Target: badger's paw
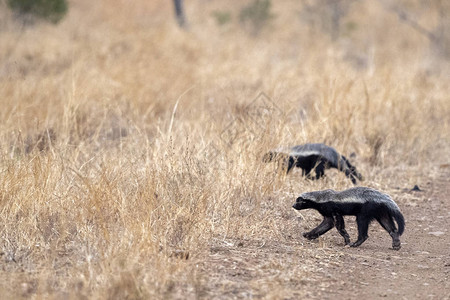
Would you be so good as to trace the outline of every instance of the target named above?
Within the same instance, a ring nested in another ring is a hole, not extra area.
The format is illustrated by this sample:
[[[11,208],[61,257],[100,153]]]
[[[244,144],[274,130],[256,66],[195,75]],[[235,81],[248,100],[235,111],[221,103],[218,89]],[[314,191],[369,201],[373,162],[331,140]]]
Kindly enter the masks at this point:
[[[311,234],[310,232],[307,232],[303,233],[303,236],[308,239],[311,240],[317,239],[319,235],[315,234]]]
[[[396,243],[393,243],[392,248],[394,250],[398,250],[402,247],[401,246],[400,242]]]

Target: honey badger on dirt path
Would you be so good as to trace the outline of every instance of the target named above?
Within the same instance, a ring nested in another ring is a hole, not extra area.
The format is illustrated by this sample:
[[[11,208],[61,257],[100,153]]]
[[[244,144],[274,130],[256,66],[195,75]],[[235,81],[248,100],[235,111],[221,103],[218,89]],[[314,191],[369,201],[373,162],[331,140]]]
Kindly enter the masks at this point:
[[[299,196],[293,206],[294,209],[299,210],[312,208],[317,210],[324,218],[323,222],[318,226],[312,230],[303,234],[303,236],[309,239],[315,239],[330,230],[335,226],[340,234],[344,237],[345,245],[350,244],[351,247],[356,247],[362,244],[368,237],[368,228],[371,221],[376,219],[385,230],[389,233],[392,238],[392,248],[398,251],[401,247],[401,243],[399,237],[403,234],[405,223],[404,218],[398,206],[388,195],[367,187],[355,187],[340,192],[328,189],[328,190],[319,191],[304,193]],[[349,236],[345,229],[344,215],[355,215],[358,228],[358,237],[357,241],[351,244]],[[395,226],[394,219],[397,224],[398,228]]]
[[[281,148],[273,150],[265,154],[263,158],[263,162],[277,161],[281,160],[283,164],[287,169],[287,174],[291,171],[294,166],[302,169],[302,175],[308,177],[306,178],[314,179],[314,177],[310,176],[310,172],[314,169],[316,174],[315,179],[319,179],[320,177],[324,176],[325,169],[335,168],[345,173],[345,175],[351,179],[354,184],[356,184],[356,179],[362,180],[363,178],[353,165],[351,165],[347,158],[339,153],[333,148],[324,144],[318,143],[313,144],[308,144],[298,145],[291,148]]]

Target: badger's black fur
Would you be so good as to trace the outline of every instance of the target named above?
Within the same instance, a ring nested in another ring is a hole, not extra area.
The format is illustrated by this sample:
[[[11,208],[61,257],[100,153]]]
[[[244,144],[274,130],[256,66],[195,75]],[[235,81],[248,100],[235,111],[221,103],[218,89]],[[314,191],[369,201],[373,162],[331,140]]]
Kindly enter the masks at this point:
[[[351,247],[356,247],[362,244],[368,237],[368,228],[371,221],[375,219],[389,233],[392,238],[392,248],[398,251],[401,247],[401,243],[399,238],[403,233],[405,224],[403,215],[402,215],[398,206],[388,195],[367,187],[355,187],[339,192],[332,190],[327,190],[304,193],[300,195],[293,206],[294,209],[300,210],[312,208],[317,210],[324,218],[323,222],[318,226],[309,232],[304,233],[303,236],[309,239],[315,239],[330,230],[335,226],[340,234],[344,237],[345,244],[350,244]],[[358,228],[358,237],[357,241],[351,244],[349,236],[345,229],[344,215],[355,215]],[[395,226],[394,220],[396,221],[398,228]]]
[[[320,143],[308,144],[298,145],[291,148],[273,150],[265,154],[263,158],[263,162],[269,162],[275,160],[282,162],[288,173],[291,171],[294,166],[302,169],[302,175],[312,179],[318,179],[324,175],[326,169],[335,168],[345,173],[345,175],[351,179],[354,184],[356,184],[356,179],[363,180],[361,174],[357,172],[356,168],[351,164],[345,156],[341,155],[333,148]],[[314,168],[316,174],[315,178],[309,175]]]

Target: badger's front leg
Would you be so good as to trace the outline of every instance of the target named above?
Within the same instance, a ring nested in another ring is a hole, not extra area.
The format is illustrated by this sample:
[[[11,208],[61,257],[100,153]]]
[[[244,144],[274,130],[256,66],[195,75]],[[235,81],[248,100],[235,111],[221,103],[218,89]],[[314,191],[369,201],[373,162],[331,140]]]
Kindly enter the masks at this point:
[[[315,228],[310,231],[303,234],[304,237],[310,240],[318,238],[321,234],[322,235],[334,227],[334,221],[332,217],[324,217],[324,219],[321,224],[320,224]]]
[[[286,169],[286,174],[289,174],[292,169],[295,165],[295,163],[296,159],[294,157],[290,156],[289,156],[285,162],[284,164],[285,164],[287,171]]]
[[[349,235],[345,229],[345,223],[342,215],[336,214],[333,215],[337,230],[344,239],[345,241],[345,245],[346,245],[350,244],[350,239]]]

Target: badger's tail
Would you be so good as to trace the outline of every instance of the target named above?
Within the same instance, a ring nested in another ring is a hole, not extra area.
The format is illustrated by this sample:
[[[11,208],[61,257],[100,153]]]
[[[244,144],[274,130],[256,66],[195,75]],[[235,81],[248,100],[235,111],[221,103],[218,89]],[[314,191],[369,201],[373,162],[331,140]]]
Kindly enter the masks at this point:
[[[339,165],[339,169],[344,172],[346,176],[350,178],[355,185],[356,183],[356,179],[360,180],[360,181],[364,180],[363,176],[355,169],[357,168],[353,166],[346,157],[342,155],[341,158],[341,162]]]
[[[405,221],[403,216],[399,210],[391,210],[392,217],[394,218],[398,226],[398,230],[397,231],[399,235],[402,235],[404,231],[405,225]]]

